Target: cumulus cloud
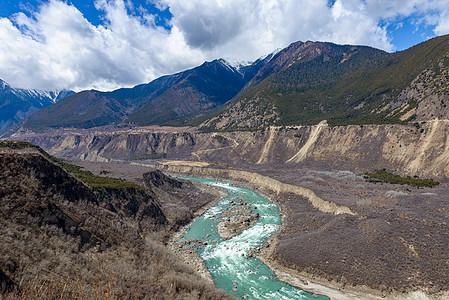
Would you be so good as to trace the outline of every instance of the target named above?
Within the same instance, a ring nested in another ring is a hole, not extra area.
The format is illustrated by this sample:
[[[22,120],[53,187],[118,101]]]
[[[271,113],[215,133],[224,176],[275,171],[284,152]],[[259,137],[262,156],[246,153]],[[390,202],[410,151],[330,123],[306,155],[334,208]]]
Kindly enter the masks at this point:
[[[100,0],[96,2],[97,8],[105,12],[105,24],[96,27],[87,21],[77,8],[57,0],[52,0],[40,7],[38,13],[32,17],[28,17],[21,13],[14,16],[12,21],[5,18],[0,19],[0,77],[14,86],[45,89],[62,88],[82,89],[93,88],[105,90],[149,81],[162,74],[175,72],[203,61],[204,57],[200,50],[187,46],[183,34],[174,27],[170,32],[151,23],[151,15],[146,16],[147,21],[128,15],[124,2]]]
[[[299,40],[318,40],[349,44],[366,44],[388,50],[392,47],[387,37],[385,29],[378,27],[376,19],[366,14],[360,6],[360,1],[345,1],[337,0],[333,6],[329,7],[327,0],[285,0],[281,1],[267,0],[253,0],[249,1],[231,0],[224,1],[216,0],[207,1],[197,0],[182,1],[174,0],[164,0],[174,16],[172,22],[175,27],[180,29],[186,37],[188,45],[219,55],[223,53],[230,57],[246,59],[254,58],[254,54],[261,55],[279,47],[286,47],[289,43]]]
[[[133,6],[131,0],[95,0],[95,6],[104,16],[104,22],[97,26],[91,24],[77,8],[61,0],[50,0],[40,6],[36,12],[28,16],[20,13],[8,18],[0,18],[0,78],[17,87],[48,89],[60,88],[83,89],[95,88],[105,90],[147,82],[159,76],[176,72],[200,64],[204,61],[222,57],[246,60],[253,60],[260,56],[299,40],[331,41],[336,43],[369,45],[389,51],[394,49],[385,27],[407,16],[414,16],[417,20],[433,27],[436,35],[449,33],[449,0],[408,0],[338,0],[330,2],[326,0],[207,0],[146,0],[162,10],[169,8],[172,15],[169,28],[156,25],[155,19],[141,3]],[[132,9],[139,10],[140,14],[129,14]]]

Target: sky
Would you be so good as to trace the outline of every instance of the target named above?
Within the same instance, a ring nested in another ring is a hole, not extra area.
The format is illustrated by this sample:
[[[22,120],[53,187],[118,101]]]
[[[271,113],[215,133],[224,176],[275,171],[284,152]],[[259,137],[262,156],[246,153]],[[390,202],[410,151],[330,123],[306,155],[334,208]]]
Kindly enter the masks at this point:
[[[341,44],[368,45],[390,52],[401,51],[435,36],[449,34],[449,0],[208,0],[0,0],[0,78],[14,87],[46,90],[67,89],[78,91],[86,89],[109,90],[146,83],[160,76],[178,72],[217,58],[223,58],[234,61],[251,61],[297,41],[323,41]]]

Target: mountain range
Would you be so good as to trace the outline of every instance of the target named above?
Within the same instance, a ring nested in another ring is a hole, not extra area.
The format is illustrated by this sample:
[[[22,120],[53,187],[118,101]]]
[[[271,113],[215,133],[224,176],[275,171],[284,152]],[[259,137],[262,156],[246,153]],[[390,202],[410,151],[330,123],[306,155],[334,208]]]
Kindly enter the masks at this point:
[[[17,89],[12,87],[7,83],[0,79],[0,131],[1,131],[27,117],[41,109],[49,106],[70,95],[74,94],[74,92],[66,90],[58,91],[59,90],[49,91],[30,89]]]
[[[404,51],[391,53],[365,46],[339,45],[322,42],[297,42],[280,51],[263,57],[251,64],[234,65],[222,59],[206,62],[198,67],[175,74],[161,77],[149,83],[108,92],[101,92],[93,90],[77,93],[35,113],[8,132],[20,130],[44,131],[49,128],[62,128],[66,127],[87,128],[108,125],[130,125],[135,126],[158,125],[198,125],[202,131],[244,130],[276,125],[316,124],[323,120],[332,125],[396,123],[406,123],[429,120],[433,118],[448,118],[449,109],[445,104],[449,97],[447,88],[449,69],[449,36],[441,36],[422,43]]]
[[[222,59],[206,62],[195,68],[172,75],[163,76],[147,84],[143,84],[130,88],[124,88],[109,92],[103,92],[92,90],[79,92],[51,106],[41,110],[25,120],[19,125],[36,130],[48,128],[72,127],[85,128],[114,124],[114,125],[129,124],[142,126],[155,124],[162,125],[182,125],[187,120],[197,117],[203,113],[226,103],[236,95],[258,72],[271,58],[273,53],[250,64],[233,65]]]
[[[435,118],[449,118],[449,112],[446,104],[449,99],[448,89],[449,61],[449,36],[440,36],[401,52],[389,53],[369,47],[338,45],[328,43],[302,42],[294,43],[277,54],[270,62],[266,64],[249,84],[229,103],[216,115],[203,124],[203,128],[218,129],[237,129],[276,125],[316,124],[325,119],[332,125],[402,123],[417,121],[425,121]]]

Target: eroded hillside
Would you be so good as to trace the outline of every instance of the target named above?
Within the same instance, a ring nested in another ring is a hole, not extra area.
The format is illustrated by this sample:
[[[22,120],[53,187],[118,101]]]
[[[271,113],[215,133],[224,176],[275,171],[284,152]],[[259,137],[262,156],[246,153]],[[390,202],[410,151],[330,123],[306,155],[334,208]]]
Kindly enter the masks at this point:
[[[185,297],[203,299],[221,299],[227,296],[202,280],[193,270],[184,265],[163,246],[163,239],[171,228],[155,192],[149,186],[145,189],[121,188],[92,189],[32,149],[15,150],[2,148],[0,155],[0,233],[2,244],[0,251],[0,270],[2,291],[11,290],[18,299],[38,298],[43,299],[133,298],[155,297],[172,298]],[[149,173],[146,180],[148,184],[164,182],[167,178]],[[176,182],[180,189],[184,183]],[[166,184],[174,184],[172,180]]]
[[[76,160],[99,161],[107,161],[122,160],[140,156],[154,154],[165,155],[171,159],[198,160],[212,163],[236,165],[246,164],[253,165],[280,165],[284,168],[293,168],[308,167],[341,169],[364,173],[376,169],[386,168],[404,175],[443,178],[449,177],[449,146],[448,141],[449,121],[436,119],[432,121],[418,122],[413,125],[366,125],[330,126],[324,121],[314,126],[271,127],[263,131],[243,132],[200,133],[193,131],[166,131],[162,128],[111,133],[97,131],[74,134],[30,136],[16,136],[40,145],[55,155]]]

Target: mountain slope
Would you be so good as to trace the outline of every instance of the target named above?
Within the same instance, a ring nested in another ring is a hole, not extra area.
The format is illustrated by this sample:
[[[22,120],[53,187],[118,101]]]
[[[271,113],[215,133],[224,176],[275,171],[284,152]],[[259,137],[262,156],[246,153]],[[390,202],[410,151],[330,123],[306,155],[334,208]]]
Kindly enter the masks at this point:
[[[177,78],[173,85],[162,94],[144,105],[138,110],[130,115],[126,121],[140,125],[147,125],[154,124],[163,125],[175,120],[179,120],[197,113],[201,113],[225,103],[235,96],[252,77],[258,70],[262,61],[257,61],[256,64],[238,69],[232,66],[222,59],[206,62],[202,65],[190,71],[185,72]]]
[[[68,96],[75,92],[69,91],[43,91],[37,90],[17,89],[13,88],[5,82],[0,79],[0,131],[1,131],[27,117],[33,113],[41,109],[51,105]]]
[[[265,65],[245,89],[221,113],[203,124],[203,129],[227,129],[250,128],[275,124],[279,125],[302,124],[315,124],[325,119],[334,125],[374,123],[399,123],[416,118],[410,111],[432,94],[447,94],[441,80],[447,70],[449,47],[449,36],[443,36],[423,43],[404,51],[391,54],[368,47],[346,46],[318,42],[294,43],[276,55],[269,63]],[[432,80],[435,88],[424,93],[405,96],[406,92],[417,86],[426,86]],[[438,73],[442,76],[434,81]]]
[[[147,84],[139,85],[133,88],[125,88],[109,92],[101,92],[93,90],[80,92],[34,114],[19,125],[23,128],[40,131],[49,128],[71,127],[86,128],[115,124],[149,125],[154,124],[162,125],[175,123],[180,124],[185,120],[225,103],[235,96],[243,87],[272,56],[268,56],[250,65],[238,67],[231,65],[222,59],[206,62],[201,66],[176,74],[161,77]]]
[[[121,89],[111,92],[103,92],[92,90],[79,92],[66,98],[61,101],[34,114],[23,121],[20,125],[21,126],[39,131],[49,127],[74,127],[87,128],[106,125],[120,122],[132,111],[150,99],[159,95],[168,88],[176,75],[171,76],[164,76],[146,85],[139,85],[131,89]]]

